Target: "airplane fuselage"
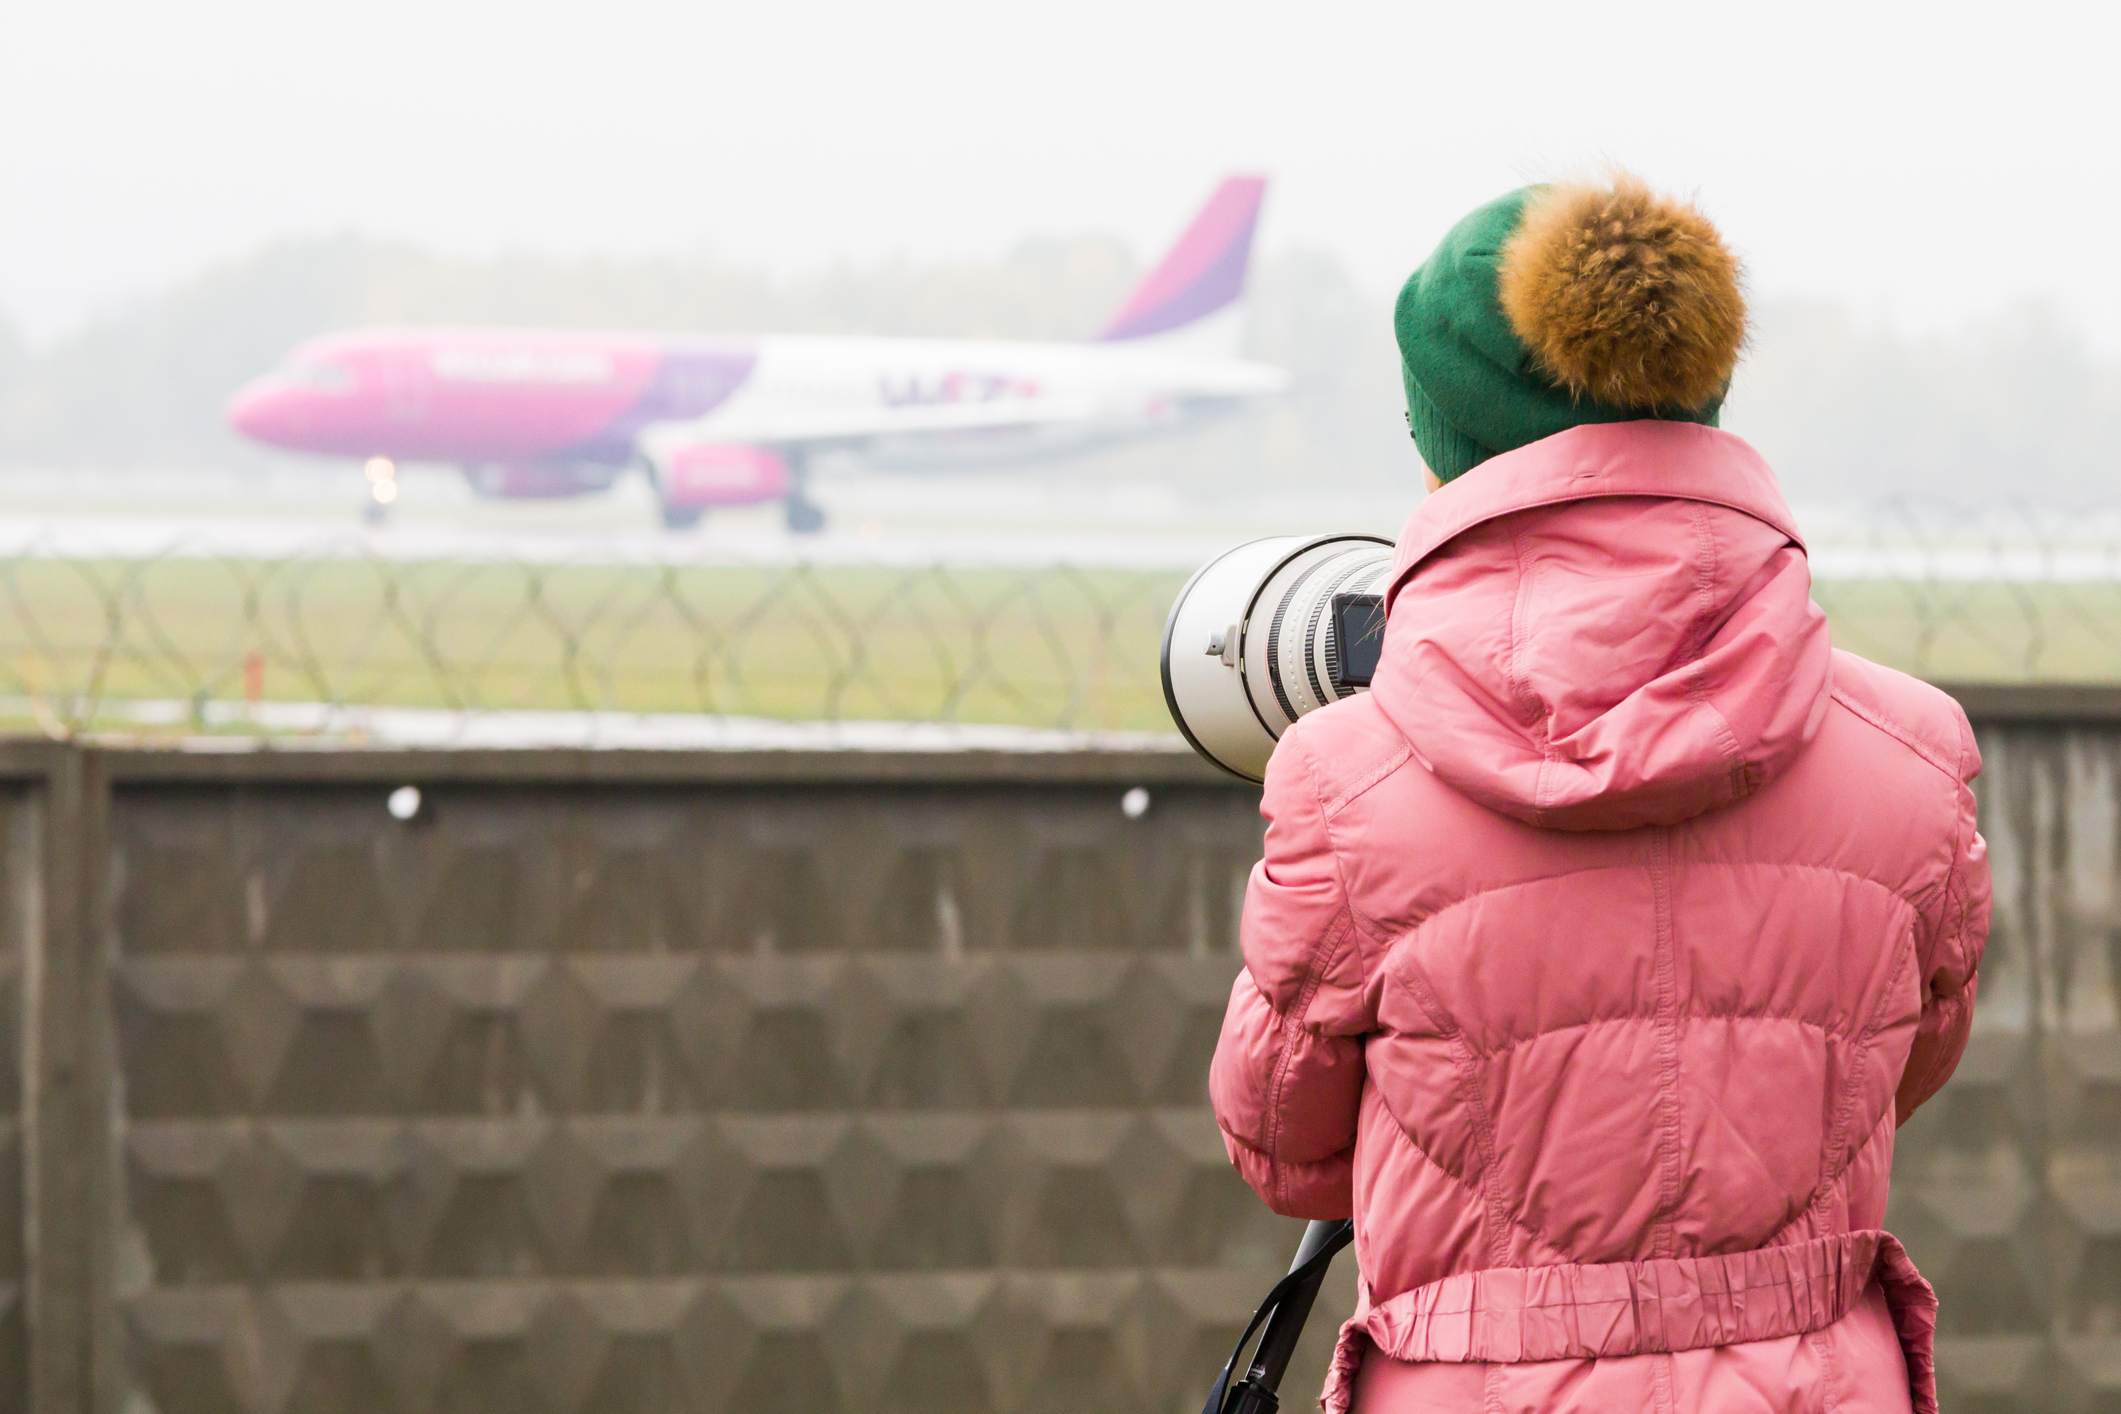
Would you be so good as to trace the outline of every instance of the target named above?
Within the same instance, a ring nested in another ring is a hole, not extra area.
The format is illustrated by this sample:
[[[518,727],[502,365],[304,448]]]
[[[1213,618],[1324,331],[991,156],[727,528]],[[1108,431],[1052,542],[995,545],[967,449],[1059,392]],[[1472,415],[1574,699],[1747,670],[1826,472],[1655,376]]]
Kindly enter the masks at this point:
[[[1279,369],[1241,360],[1197,357],[1152,346],[821,336],[713,337],[476,328],[354,330],[298,346],[283,367],[247,385],[231,404],[230,419],[244,435],[282,448],[333,456],[523,467],[621,467],[643,459],[655,463],[695,444],[858,449],[873,463],[1000,463],[1111,438],[1177,427],[1282,390],[1287,378]]]

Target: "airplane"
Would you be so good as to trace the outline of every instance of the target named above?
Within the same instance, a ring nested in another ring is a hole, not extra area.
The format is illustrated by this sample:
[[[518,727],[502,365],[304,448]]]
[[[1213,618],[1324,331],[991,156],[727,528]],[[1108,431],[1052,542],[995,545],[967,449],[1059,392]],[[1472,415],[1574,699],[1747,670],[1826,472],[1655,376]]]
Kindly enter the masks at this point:
[[[365,460],[375,519],[397,498],[396,465],[403,461],[457,463],[477,493],[498,498],[569,497],[607,490],[629,467],[647,470],[666,526],[688,528],[712,508],[780,501],[792,533],[820,531],[826,516],[807,492],[812,461],[823,452],[855,452],[866,467],[985,468],[1070,452],[1095,444],[1178,430],[1284,391],[1285,371],[1237,357],[1245,281],[1265,179],[1239,175],[1223,181],[1164,258],[1142,281],[1090,343],[787,335],[725,336],[472,327],[379,327],[331,334],[300,344],[278,369],[243,386],[228,403],[227,420],[243,436],[284,449]]]

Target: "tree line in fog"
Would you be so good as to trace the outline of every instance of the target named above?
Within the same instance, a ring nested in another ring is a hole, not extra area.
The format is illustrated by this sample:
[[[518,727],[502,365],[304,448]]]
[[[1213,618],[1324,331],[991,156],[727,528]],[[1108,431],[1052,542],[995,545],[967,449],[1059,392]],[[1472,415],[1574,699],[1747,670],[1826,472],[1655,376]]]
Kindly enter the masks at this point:
[[[842,266],[793,278],[706,258],[566,260],[525,256],[470,260],[344,236],[280,243],[36,349],[0,322],[0,464],[168,468],[261,464],[269,455],[226,431],[220,413],[230,391],[312,334],[363,324],[452,322],[702,331],[860,333],[1069,340],[1091,336],[1142,272],[1125,245],[1104,238],[1028,242],[999,260]],[[2082,502],[2121,495],[2121,363],[2096,358],[2062,317],[2031,306],[1949,338],[1909,339],[1866,325],[1835,305],[1768,301],[1757,310],[1753,346],[1737,377],[1723,425],[1752,439],[1776,466],[1793,498],[1842,500],[1914,492],[1972,501],[2005,496]],[[1171,441],[1138,444],[1084,456],[1070,474],[1175,479],[1203,490],[1276,484],[1411,485],[1416,472],[1405,430],[1388,295],[1359,288],[1334,257],[1299,250],[1264,259],[1254,272],[1246,352],[1293,371],[1294,391],[1270,411]]]

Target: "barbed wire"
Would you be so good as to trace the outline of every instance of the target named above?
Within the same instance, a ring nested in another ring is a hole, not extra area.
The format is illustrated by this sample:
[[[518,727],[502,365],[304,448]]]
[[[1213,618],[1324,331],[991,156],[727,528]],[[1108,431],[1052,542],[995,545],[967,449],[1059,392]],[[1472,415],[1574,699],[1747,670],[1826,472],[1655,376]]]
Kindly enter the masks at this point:
[[[500,559],[414,561],[339,552],[257,559],[180,547],[144,557],[104,558],[33,548],[0,555],[0,713],[66,733],[154,725],[240,729],[274,714],[224,710],[290,703],[451,711],[683,713],[793,720],[999,723],[1073,729],[1163,729],[1156,652],[1164,613],[1184,576],[1178,571],[1057,564],[1039,567],[790,563],[653,563]]]
[[[1933,497],[1899,496],[1858,506],[1802,509],[1799,520],[1808,535],[1815,599],[1828,614],[1837,646],[1934,681],[2121,683],[2121,502],[2071,506],[2002,499],[1970,505]]]
[[[965,723],[1084,730],[1167,731],[1157,660],[1163,617],[1190,567],[1091,563],[1016,564],[809,558],[669,558],[484,549],[468,555],[386,553],[368,540],[266,550],[193,538],[110,549],[43,536],[0,547],[0,719],[50,733],[327,730],[361,712],[676,714],[796,722]],[[1904,500],[1810,521],[1815,597],[1832,620],[1837,645],[1934,680],[2121,682],[2121,510],[2058,513],[1995,506],[1971,511]]]

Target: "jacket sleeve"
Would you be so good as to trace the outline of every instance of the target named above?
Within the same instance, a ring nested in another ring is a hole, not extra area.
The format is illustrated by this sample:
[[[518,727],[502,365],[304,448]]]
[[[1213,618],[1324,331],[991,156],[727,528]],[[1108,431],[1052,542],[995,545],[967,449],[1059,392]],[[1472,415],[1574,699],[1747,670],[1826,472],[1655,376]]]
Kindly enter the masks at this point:
[[[1286,734],[1268,766],[1262,812],[1268,822],[1264,857],[1251,873],[1240,928],[1245,965],[1236,979],[1209,1077],[1211,1097],[1232,1163],[1275,1212],[1318,1220],[1352,1215],[1352,1160],[1364,1067],[1361,1034],[1375,1027],[1365,1001],[1361,951],[1301,731]]]
[[[1922,978],[1923,1007],[1917,1033],[1895,1097],[1897,1123],[1902,1124],[1949,1080],[1967,1043],[1974,1010],[1978,968],[1990,928],[1991,886],[1985,841],[1978,832],[1972,783],[1982,765],[1971,729],[1962,715],[1959,723],[1962,743],[1952,861],[1946,884],[1922,924],[1917,946]]]

